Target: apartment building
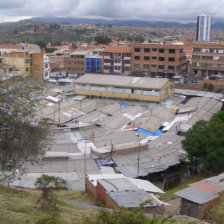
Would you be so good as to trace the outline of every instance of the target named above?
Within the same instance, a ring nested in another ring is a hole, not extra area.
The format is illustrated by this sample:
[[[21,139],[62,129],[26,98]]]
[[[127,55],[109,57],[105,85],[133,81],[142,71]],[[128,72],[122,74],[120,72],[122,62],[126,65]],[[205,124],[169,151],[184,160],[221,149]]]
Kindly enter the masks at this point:
[[[67,74],[74,74],[83,75],[85,72],[85,57],[88,53],[89,55],[89,51],[78,51],[71,53],[71,55],[66,57],[65,58],[65,69]]]
[[[183,75],[186,71],[186,55],[183,50],[184,48],[183,44],[179,43],[180,44],[161,44],[149,43],[145,44],[137,43],[133,43],[133,70],[139,70],[147,74],[160,74],[166,77],[170,77],[175,74]]]
[[[6,65],[11,65],[13,66],[20,71],[21,71],[22,75],[22,78],[25,78],[31,74],[31,58],[29,52],[11,52],[9,53],[4,53],[3,58],[5,66]]]
[[[191,73],[206,77],[207,76],[220,74],[224,74],[224,44],[216,43],[194,42],[196,43],[192,43],[192,61],[190,61],[191,67]]]
[[[210,41],[211,26],[212,22],[212,17],[204,14],[202,14],[197,17],[197,35],[196,40],[199,41]]]
[[[114,47],[108,46],[104,48],[102,55],[102,71],[103,73],[112,74],[123,74],[128,75],[132,69],[133,52],[133,48],[131,47]]]
[[[97,55],[91,56],[89,55],[85,57],[85,71],[89,73],[101,73],[102,71],[102,56],[95,56]]]
[[[3,58],[4,53],[9,53],[13,51],[17,51],[22,50],[22,46],[21,45],[7,44],[3,44],[1,45],[0,46],[0,64],[3,64],[4,62],[4,56]]]

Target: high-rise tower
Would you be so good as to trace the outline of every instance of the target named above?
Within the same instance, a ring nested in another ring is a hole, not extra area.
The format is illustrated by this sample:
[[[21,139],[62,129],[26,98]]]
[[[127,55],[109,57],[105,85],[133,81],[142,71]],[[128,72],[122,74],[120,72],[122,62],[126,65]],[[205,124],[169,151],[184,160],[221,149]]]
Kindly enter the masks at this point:
[[[208,16],[204,14],[197,16],[197,41],[210,41],[211,25],[212,21],[212,17],[210,16]]]

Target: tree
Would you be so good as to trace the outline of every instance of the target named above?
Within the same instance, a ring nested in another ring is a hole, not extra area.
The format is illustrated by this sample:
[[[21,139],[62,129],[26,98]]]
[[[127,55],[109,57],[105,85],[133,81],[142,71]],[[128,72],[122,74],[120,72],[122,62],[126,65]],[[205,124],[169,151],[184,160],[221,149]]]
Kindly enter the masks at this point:
[[[197,122],[186,134],[186,138],[182,142],[183,148],[188,152],[188,156],[191,162],[198,161],[206,168],[216,171],[223,170],[224,166],[224,111],[222,111],[217,113],[211,117],[210,121],[206,121],[202,120]]]
[[[130,76],[144,77],[144,75],[142,71],[136,70],[132,70],[130,74]]]
[[[24,162],[34,162],[38,160],[45,151],[50,141],[49,134],[49,130],[47,124],[42,121],[35,119],[34,114],[36,108],[37,110],[37,98],[40,93],[38,88],[30,87],[30,83],[17,83],[15,84],[0,84],[0,171],[4,174],[6,178],[13,177],[17,169],[23,171],[23,166]]]
[[[99,44],[104,44],[108,45],[111,41],[111,39],[107,36],[97,36],[94,38],[98,45]]]
[[[37,202],[36,201],[35,208],[39,203],[41,204],[41,208],[43,212],[48,209],[51,210],[55,211],[57,210],[56,203],[56,194],[53,192],[60,190],[65,187],[66,183],[67,182],[63,179],[58,177],[50,176],[44,174],[36,180],[35,185],[36,188],[41,190],[42,192],[40,197]]]

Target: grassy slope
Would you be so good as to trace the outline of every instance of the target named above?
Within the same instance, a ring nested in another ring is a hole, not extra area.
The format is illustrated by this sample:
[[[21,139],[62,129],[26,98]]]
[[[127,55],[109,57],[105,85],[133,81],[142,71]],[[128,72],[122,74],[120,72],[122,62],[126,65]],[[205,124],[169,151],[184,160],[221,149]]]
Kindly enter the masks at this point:
[[[30,190],[25,189],[24,191],[10,188],[0,185],[0,224],[32,224],[36,222],[39,218],[45,215],[39,210],[34,208],[35,203],[40,195],[38,191],[34,190]],[[59,191],[58,194],[58,201],[57,205],[60,211],[59,213],[59,220],[64,224],[81,224],[85,217],[90,216],[95,216],[98,212],[95,210],[86,208],[74,205],[69,205],[63,202],[63,200],[68,200],[90,205],[96,205],[96,201],[95,201],[83,192],[75,191]],[[194,220],[183,217],[177,220],[176,224],[193,224],[201,223]]]
[[[210,209],[207,213],[205,218],[210,221],[212,220],[214,222],[218,224],[223,224],[224,222],[224,193],[223,193],[217,203],[213,206]]]
[[[43,213],[39,210],[33,208],[39,196],[39,192],[35,190],[18,191],[18,190],[5,187],[0,184],[0,223],[5,224],[9,224],[34,223],[39,218],[43,216]],[[95,215],[96,211],[92,209],[85,208],[73,205],[69,205],[61,201],[64,200],[70,200],[91,205],[95,205],[97,203],[84,193],[83,192],[65,191],[61,191],[58,195],[58,201],[59,199],[58,206],[60,211],[59,216],[62,223],[75,224],[81,223],[84,218],[88,216]]]

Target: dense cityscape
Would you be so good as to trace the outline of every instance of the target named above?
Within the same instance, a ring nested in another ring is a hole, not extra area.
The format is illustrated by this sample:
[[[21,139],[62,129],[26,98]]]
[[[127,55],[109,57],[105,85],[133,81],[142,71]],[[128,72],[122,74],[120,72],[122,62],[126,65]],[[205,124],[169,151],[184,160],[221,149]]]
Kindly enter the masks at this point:
[[[76,24],[68,23],[73,20],[65,17],[63,22],[55,22],[57,17],[27,19],[11,23],[0,23],[0,187],[0,223],[68,224],[119,223],[224,223],[224,59],[224,30],[214,29],[213,16],[200,13],[191,25],[176,23],[158,23],[151,26],[145,22],[134,20],[126,21],[121,20],[105,24],[104,20],[86,24],[82,22]]]

